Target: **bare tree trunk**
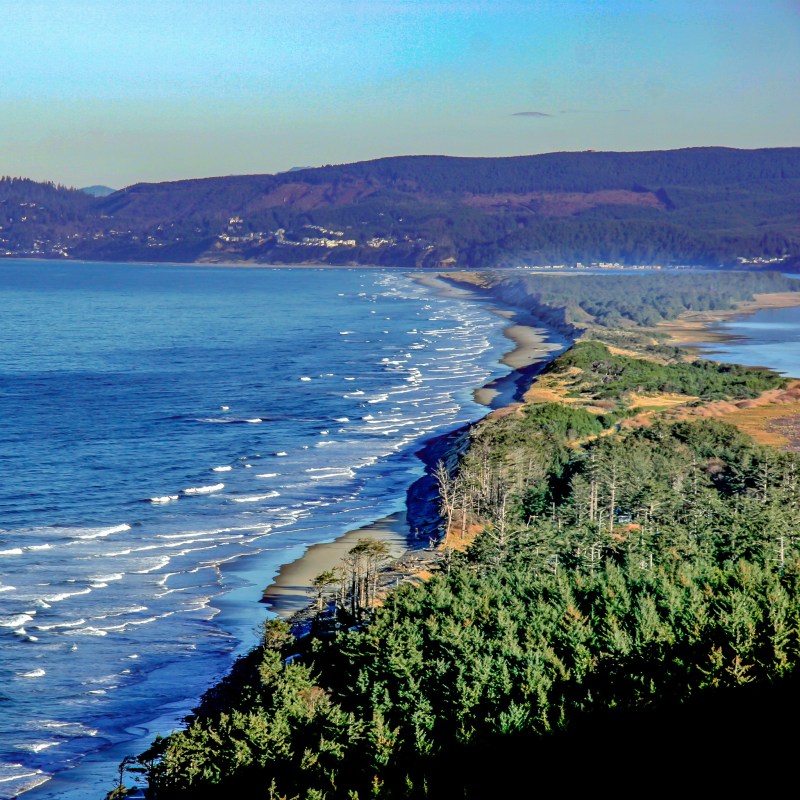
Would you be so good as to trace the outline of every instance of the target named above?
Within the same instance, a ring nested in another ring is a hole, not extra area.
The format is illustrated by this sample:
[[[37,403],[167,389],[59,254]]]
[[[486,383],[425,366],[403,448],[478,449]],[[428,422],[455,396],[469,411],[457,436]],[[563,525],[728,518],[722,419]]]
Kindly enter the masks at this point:
[[[450,474],[444,461],[440,460],[437,464],[435,469],[433,475],[437,482],[440,501],[440,510],[445,520],[445,528],[444,536],[445,541],[449,535],[456,501],[457,481]]]

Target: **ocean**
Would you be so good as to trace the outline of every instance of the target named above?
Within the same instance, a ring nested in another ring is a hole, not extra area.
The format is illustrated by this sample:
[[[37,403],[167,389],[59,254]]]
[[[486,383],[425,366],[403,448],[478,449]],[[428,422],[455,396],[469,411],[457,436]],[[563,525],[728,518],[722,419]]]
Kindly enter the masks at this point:
[[[509,372],[497,360],[512,347],[503,334],[506,321],[477,300],[441,296],[400,273],[359,269],[258,269],[4,261],[0,263],[0,642],[0,797],[83,799],[102,796],[112,787],[118,760],[178,726],[199,696],[255,643],[257,626],[268,614],[258,598],[282,565],[299,557],[312,543],[327,541],[402,508],[407,488],[423,471],[416,453],[423,440],[482,417],[487,411],[473,400],[474,389]]]

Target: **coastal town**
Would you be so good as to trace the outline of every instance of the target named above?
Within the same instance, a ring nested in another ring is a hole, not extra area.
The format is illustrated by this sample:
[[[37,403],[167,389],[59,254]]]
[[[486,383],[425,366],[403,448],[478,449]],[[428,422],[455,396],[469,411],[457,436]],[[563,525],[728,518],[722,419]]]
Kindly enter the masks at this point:
[[[229,257],[266,247],[306,248],[312,251],[336,249],[354,249],[361,246],[374,250],[405,244],[429,251],[434,249],[435,245],[407,235],[401,237],[386,235],[359,239],[345,231],[312,224],[303,225],[298,234],[283,228],[272,230],[253,230],[240,215],[232,215],[223,226],[223,230],[212,238],[211,250]],[[66,233],[55,239],[44,237],[27,239],[18,235],[20,225],[36,219],[36,213],[46,213],[46,207],[30,202],[21,202],[13,213],[6,201],[0,201],[0,206],[4,206],[6,225],[0,225],[0,257],[69,259],[76,256],[75,250],[85,239],[79,232]],[[122,229],[108,225],[109,215],[100,215],[100,221],[107,223],[89,237],[92,242],[124,242],[154,250],[181,243],[187,238],[176,229],[176,224],[157,225],[151,233],[137,233],[130,229]],[[559,263],[513,264],[516,269],[541,271],[596,270],[631,270],[694,269],[701,265],[648,263],[624,263],[619,261],[593,260]],[[780,256],[737,256],[736,261],[741,268],[780,268],[790,257],[788,253]],[[440,260],[426,265],[438,269],[443,268]],[[194,234],[203,235],[204,231],[196,226]],[[456,260],[452,258],[447,266],[457,266]]]

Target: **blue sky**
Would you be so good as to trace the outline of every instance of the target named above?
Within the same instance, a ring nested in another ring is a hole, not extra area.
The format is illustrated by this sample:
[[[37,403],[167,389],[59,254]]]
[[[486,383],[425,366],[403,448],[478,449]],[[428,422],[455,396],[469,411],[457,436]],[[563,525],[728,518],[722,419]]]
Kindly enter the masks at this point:
[[[510,155],[569,150],[641,150],[713,145],[751,148],[800,145],[800,0],[540,0],[462,0],[458,2],[411,0],[289,0],[5,0],[0,35],[0,173],[78,185],[104,183],[116,188],[136,182],[285,170],[292,166],[347,162],[397,154]]]

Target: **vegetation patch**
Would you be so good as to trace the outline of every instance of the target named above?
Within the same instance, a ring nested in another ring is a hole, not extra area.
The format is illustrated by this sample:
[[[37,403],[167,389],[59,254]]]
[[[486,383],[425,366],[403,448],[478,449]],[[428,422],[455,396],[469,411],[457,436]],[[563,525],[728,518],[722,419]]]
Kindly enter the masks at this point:
[[[581,369],[580,391],[602,398],[613,399],[627,406],[625,398],[631,394],[674,394],[689,395],[705,399],[752,398],[768,390],[785,387],[789,381],[768,370],[702,360],[661,364],[648,360],[613,354],[600,342],[582,341],[554,361],[547,371],[559,373],[572,368]]]
[[[628,408],[642,410],[663,410],[698,400],[697,396],[667,393],[652,395],[641,395],[634,393],[630,393],[627,398]]]

